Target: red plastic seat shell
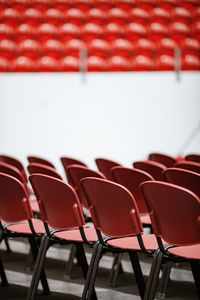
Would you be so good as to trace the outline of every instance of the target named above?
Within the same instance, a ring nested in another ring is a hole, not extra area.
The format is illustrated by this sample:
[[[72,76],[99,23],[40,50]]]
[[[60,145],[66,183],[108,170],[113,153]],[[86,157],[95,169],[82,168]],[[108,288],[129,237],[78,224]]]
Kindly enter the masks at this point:
[[[77,228],[77,230],[73,230],[58,232],[53,235],[57,237],[59,237],[58,238],[70,241],[79,242],[83,242],[83,240],[81,236],[80,232]],[[98,238],[97,237],[96,230],[93,228],[84,228],[84,230],[87,240],[91,242],[96,242]]]
[[[11,225],[8,226],[7,229],[16,233],[27,234],[33,235],[32,234],[32,230],[31,232],[30,227],[28,221],[26,221],[19,224]],[[44,225],[42,221],[38,219],[32,219],[32,221],[34,228],[36,232],[36,233],[40,234],[44,234],[45,232],[45,230]]]
[[[127,237],[123,238],[115,239],[107,241],[107,245],[108,244],[111,246],[126,250],[132,250],[141,251],[141,248],[138,242],[138,241],[137,237]],[[142,238],[145,246],[147,250],[155,250],[158,248],[158,244],[156,238],[154,234],[150,234],[146,235],[142,235]]]
[[[168,249],[168,252],[176,256],[182,257],[187,259],[191,259],[200,260],[200,244],[196,244],[198,245],[187,246],[183,246],[171,248]]]

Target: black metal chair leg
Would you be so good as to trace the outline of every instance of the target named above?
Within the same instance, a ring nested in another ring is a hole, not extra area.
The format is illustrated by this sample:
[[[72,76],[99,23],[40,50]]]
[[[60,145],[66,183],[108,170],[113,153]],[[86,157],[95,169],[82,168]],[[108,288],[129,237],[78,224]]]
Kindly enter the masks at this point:
[[[68,261],[67,261],[64,273],[64,277],[69,278],[70,278],[71,272],[72,272],[73,262],[76,255],[76,246],[73,244],[70,251],[70,255]]]
[[[199,261],[195,260],[191,260],[190,263],[192,271],[193,276],[195,283],[198,296],[199,300],[200,298],[200,265]]]
[[[10,248],[7,236],[4,235],[3,237],[7,250],[7,252],[11,252],[11,248]]]
[[[129,254],[130,259],[134,273],[137,285],[141,299],[143,299],[145,291],[145,283],[141,268],[138,257],[137,252],[130,251]]]
[[[41,275],[41,273],[43,266],[46,254],[49,244],[50,237],[45,234],[42,238],[37,258],[35,265],[33,274],[30,287],[28,291],[28,294],[26,300],[34,300],[36,295],[37,289]]]
[[[145,291],[144,298],[143,300],[149,300],[149,295],[151,288],[154,275],[156,267],[158,255],[157,257],[157,251],[158,251],[157,249],[154,253],[152,262],[150,271],[147,282]]]
[[[96,256],[97,251],[99,244],[99,242],[96,242],[93,249],[91,260],[89,266],[89,268],[87,274],[85,283],[83,292],[81,300],[86,300],[86,298],[90,282],[91,277],[93,270],[93,268]]]
[[[112,276],[110,281],[112,286],[112,287],[116,287],[117,285],[117,281],[118,275],[120,272],[121,271],[122,273],[122,264],[121,266],[122,256],[124,254],[120,253],[116,253],[115,256],[115,258],[113,262],[113,268],[112,266],[111,276]]]
[[[38,254],[38,247],[34,237],[32,236],[30,236],[29,238],[30,248],[31,246],[31,251],[34,261],[35,262],[36,262]],[[46,275],[44,269],[42,269],[41,272],[41,282],[43,289],[43,294],[49,294],[50,292],[49,286],[47,280]]]
[[[83,275],[86,280],[88,269],[88,265],[87,260],[86,258],[84,249],[83,244],[79,243],[75,245],[77,246],[76,247],[77,251],[76,250],[78,262],[82,269]],[[92,296],[91,300],[97,300],[97,298],[95,290],[93,288]]]
[[[7,279],[4,268],[1,258],[0,259],[0,270],[1,282],[2,280],[1,285],[3,287],[7,287],[9,285]]]
[[[159,275],[161,268],[163,256],[163,253],[159,250],[157,250],[157,260],[155,268],[155,272],[154,273],[151,287],[148,300],[153,300],[155,296],[157,285],[159,279]]]
[[[93,267],[93,273],[92,271],[90,282],[88,291],[88,295],[86,299],[89,300],[93,299],[92,298],[92,295],[94,287],[95,281],[97,274],[99,263],[100,260],[102,255],[103,250],[103,246],[99,243],[99,247],[98,245],[96,256]]]
[[[159,298],[161,299],[165,299],[166,295],[167,288],[170,276],[171,269],[173,264],[173,262],[169,261],[164,265],[163,272],[163,273],[160,286]]]

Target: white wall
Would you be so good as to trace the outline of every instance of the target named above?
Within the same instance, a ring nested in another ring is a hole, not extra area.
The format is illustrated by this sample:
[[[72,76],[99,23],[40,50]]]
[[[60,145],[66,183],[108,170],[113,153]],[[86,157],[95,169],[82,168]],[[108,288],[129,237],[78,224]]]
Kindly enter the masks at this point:
[[[185,147],[185,143],[190,136],[200,125],[200,72],[186,72],[181,75],[181,80],[177,81],[174,73],[129,73],[87,74],[85,80],[78,74],[0,74],[0,134],[1,142],[0,153],[6,153],[16,156],[26,164],[26,155],[31,154],[36,154],[47,158],[53,162],[62,170],[59,160],[61,155],[72,156],[88,163],[90,167],[94,167],[94,158],[100,156],[116,160],[127,166],[131,166],[132,161],[146,158],[149,152],[156,151],[176,155],[183,149],[183,154],[191,152],[200,152],[200,132],[196,132],[190,143]]]

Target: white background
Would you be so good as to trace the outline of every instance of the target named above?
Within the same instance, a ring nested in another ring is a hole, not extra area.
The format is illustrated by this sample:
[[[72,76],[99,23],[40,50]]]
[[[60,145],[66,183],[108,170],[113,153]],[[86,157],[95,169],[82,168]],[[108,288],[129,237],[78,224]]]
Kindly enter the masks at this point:
[[[157,72],[147,73],[129,73],[87,74],[85,78],[79,74],[61,73],[41,74],[0,74],[0,138],[1,142],[0,153],[13,155],[27,165],[26,155],[35,154],[50,160],[62,171],[59,159],[62,156],[70,156],[82,160],[92,168],[96,168],[93,160],[97,157],[109,158],[117,161],[126,166],[131,166],[133,161],[145,159],[149,153],[154,151],[166,153],[173,155],[184,154],[192,152],[200,152],[200,72],[186,72],[181,74],[181,78],[179,82],[174,73]]]

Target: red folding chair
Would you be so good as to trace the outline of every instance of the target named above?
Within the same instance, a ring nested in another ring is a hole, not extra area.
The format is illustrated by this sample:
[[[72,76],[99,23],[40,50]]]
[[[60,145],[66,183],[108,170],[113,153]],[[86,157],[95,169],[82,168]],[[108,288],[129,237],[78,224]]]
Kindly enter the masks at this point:
[[[163,173],[163,175],[166,181],[183,187],[187,189],[192,191],[194,193],[199,197],[200,197],[200,174],[187,170],[175,168],[167,168]]]
[[[168,168],[174,166],[175,162],[176,164],[176,159],[175,159],[171,156],[165,154],[159,153],[150,153],[148,157],[149,160],[154,161],[155,161],[162,164]]]
[[[179,168],[189,170],[200,174],[200,163],[191,161],[184,161],[179,163],[178,163],[174,165],[175,168]]]
[[[51,162],[46,159],[36,156],[31,156],[33,155],[27,157],[29,163],[38,163],[43,165],[48,166],[54,169],[55,169],[55,167]]]
[[[37,163],[30,163],[27,167],[28,170],[30,174],[36,174],[34,173],[44,174],[49,176],[54,177],[58,179],[62,180],[62,178],[60,174],[56,172],[57,171],[53,168],[43,164]]]
[[[0,155],[0,161],[4,162],[13,166],[17,168],[21,173],[23,178],[23,182],[27,184],[27,178],[25,170],[22,163],[17,159],[11,156],[5,155]]]
[[[155,294],[160,271],[162,264],[166,262],[189,262],[191,266],[192,271],[197,290],[198,296],[200,298],[200,281],[199,283],[200,273],[199,263],[200,257],[200,238],[199,229],[200,207],[200,201],[198,196],[192,192],[186,189],[170,183],[158,182],[153,181],[144,183],[141,186],[142,193],[147,205],[151,219],[155,235],[156,235],[159,247],[155,253],[143,300],[153,300]],[[168,243],[165,247],[161,239]]]
[[[134,168],[136,168],[144,171],[151,175],[155,180],[161,180],[162,182],[163,178],[162,173],[166,168],[163,164],[153,161],[148,160],[146,161],[142,161],[134,162],[133,164]]]
[[[116,183],[107,180],[96,178],[85,178],[81,180],[81,187],[87,199],[90,209],[94,225],[97,233],[98,239],[96,243],[90,264],[82,297],[82,299],[91,299],[91,293],[93,290],[98,267],[100,259],[104,250],[117,253],[128,252],[134,272],[136,281],[141,299],[143,299],[145,288],[145,284],[137,254],[137,252],[143,251],[150,254],[157,248],[157,243],[154,235],[142,235],[143,229],[141,222],[137,205],[131,193],[124,187]],[[103,233],[105,237],[102,236]]]
[[[34,270],[32,279],[27,298],[27,300],[34,300],[41,272],[47,251],[50,245],[55,243],[66,244],[76,244],[78,262],[79,262],[82,268],[83,276],[86,277],[88,267],[83,246],[83,243],[87,243],[91,246],[97,239],[96,233],[93,228],[82,228],[85,224],[79,200],[73,188],[69,185],[58,179],[46,175],[36,174],[30,175],[30,181],[37,197],[42,217],[46,232],[43,236]],[[96,300],[96,295],[93,289],[92,295]]]
[[[116,166],[120,166],[120,164],[119,163],[108,159],[101,158],[97,158],[96,157],[95,162],[100,172],[104,174],[105,177],[109,180],[113,181],[112,172],[111,174],[111,169]]]
[[[35,261],[37,257],[38,251],[38,244],[36,239],[41,238],[45,231],[42,221],[38,219],[34,219],[30,204],[28,195],[25,189],[23,184],[16,178],[11,176],[4,173],[0,173],[0,191],[1,189],[0,198],[0,242],[4,236],[7,237],[16,238],[20,237],[27,238],[30,244],[32,254]],[[41,280],[44,294],[49,294],[49,289],[45,274],[42,268],[39,277]],[[6,284],[5,278],[2,278],[3,283]],[[2,275],[3,269],[1,268],[1,277]]]
[[[68,173],[67,168],[71,165],[79,165],[87,167],[87,165],[83,162],[77,159],[69,157],[61,157],[60,159],[65,172],[66,177],[70,185],[73,185],[71,186],[76,187],[74,186],[72,180],[71,182],[69,177],[68,179],[67,171]]]

